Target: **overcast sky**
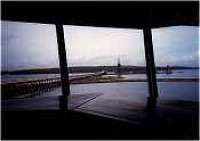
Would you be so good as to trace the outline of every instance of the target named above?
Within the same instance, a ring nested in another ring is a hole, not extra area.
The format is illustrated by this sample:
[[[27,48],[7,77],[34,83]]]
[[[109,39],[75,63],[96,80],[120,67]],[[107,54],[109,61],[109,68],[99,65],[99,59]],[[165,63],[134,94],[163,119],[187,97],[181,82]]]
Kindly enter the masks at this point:
[[[65,25],[64,28],[68,62],[69,66],[84,66],[113,65],[117,65],[117,58],[120,58],[121,64],[124,65],[137,65],[144,66],[145,62],[143,36],[142,30],[126,29],[90,27],[86,27]],[[55,26],[53,25],[36,24],[30,23],[9,22],[1,21],[2,31],[1,41],[2,64],[2,70],[9,70],[37,68],[57,67],[59,66],[58,57],[56,35]],[[161,65],[198,66],[198,55],[199,57],[198,42],[199,39],[198,34],[199,27],[187,26],[178,26],[176,27],[171,27],[156,29],[152,29],[155,58],[156,65]]]

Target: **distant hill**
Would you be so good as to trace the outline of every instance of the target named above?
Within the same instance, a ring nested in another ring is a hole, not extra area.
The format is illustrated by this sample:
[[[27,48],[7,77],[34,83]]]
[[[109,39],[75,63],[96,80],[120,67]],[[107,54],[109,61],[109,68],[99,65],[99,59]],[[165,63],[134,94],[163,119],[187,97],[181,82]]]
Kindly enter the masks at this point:
[[[95,72],[104,71],[102,70],[109,72],[115,72],[117,70],[117,66],[78,66],[74,67],[68,67],[69,73],[91,73]],[[24,70],[6,71],[2,71],[1,74],[56,74],[60,73],[60,69],[58,68],[40,68],[36,69],[30,69]],[[121,66],[121,72],[125,74],[128,73],[145,73],[146,71],[146,67],[144,66]],[[198,67],[192,67],[176,66],[172,66],[169,68],[174,69],[198,69]],[[157,66],[159,67],[156,67],[157,71],[166,69],[166,67],[161,66]]]

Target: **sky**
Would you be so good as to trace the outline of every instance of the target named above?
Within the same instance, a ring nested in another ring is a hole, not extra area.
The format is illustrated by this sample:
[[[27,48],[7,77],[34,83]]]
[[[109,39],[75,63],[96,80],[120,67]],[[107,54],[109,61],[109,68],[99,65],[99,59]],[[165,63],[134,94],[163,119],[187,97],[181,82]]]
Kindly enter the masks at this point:
[[[134,29],[112,28],[77,26],[65,25],[64,27],[65,41],[68,64],[70,66],[96,66],[100,65],[104,66],[117,64],[117,59],[119,58],[122,65],[146,66],[145,59],[143,34],[142,30]],[[56,33],[55,26],[42,24],[29,23],[15,22],[1,21],[1,61],[2,70],[14,70],[39,68],[59,67]],[[198,33],[200,27],[190,26],[177,26],[175,27],[168,27],[156,29],[152,29],[155,63],[160,66],[172,65],[185,66],[198,66],[199,46],[198,42],[199,38]]]
[[[173,26],[175,27],[170,27],[157,29],[153,29],[152,32],[153,39],[154,51],[155,61],[156,65],[168,65],[166,64],[172,65],[187,66],[198,67],[199,65],[199,57],[200,53],[199,48],[199,30],[200,28],[196,26],[176,26],[178,27]]]

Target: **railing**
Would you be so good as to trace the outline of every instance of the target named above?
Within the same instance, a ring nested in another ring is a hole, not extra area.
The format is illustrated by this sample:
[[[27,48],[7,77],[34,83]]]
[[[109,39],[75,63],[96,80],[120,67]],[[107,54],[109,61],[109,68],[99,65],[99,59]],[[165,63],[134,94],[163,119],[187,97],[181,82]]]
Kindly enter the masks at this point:
[[[18,96],[21,95],[27,94],[28,93],[32,93],[36,91],[40,91],[44,89],[47,89],[60,86],[61,84],[60,77],[55,77],[57,78],[51,78],[36,80],[26,81],[16,82],[12,83],[2,84],[2,99],[5,99]]]

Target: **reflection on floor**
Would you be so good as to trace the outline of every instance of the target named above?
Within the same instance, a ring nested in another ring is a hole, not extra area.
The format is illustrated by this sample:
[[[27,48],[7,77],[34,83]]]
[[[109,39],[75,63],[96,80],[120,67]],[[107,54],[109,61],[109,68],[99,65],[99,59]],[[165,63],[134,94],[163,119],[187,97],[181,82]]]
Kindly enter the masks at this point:
[[[57,96],[49,96],[51,97],[33,98],[19,99],[3,100],[2,103],[2,110],[6,110],[6,111],[10,110],[14,111],[12,110],[59,110],[59,97]],[[69,108],[72,109],[76,108],[82,105],[83,104],[88,102],[103,94],[95,93],[91,93],[93,94],[75,94],[70,96],[69,99]]]
[[[147,111],[145,101],[144,103],[127,101],[122,99],[117,100],[111,99],[106,99],[99,93],[93,93],[91,94],[80,94],[72,95],[69,100],[69,106],[71,110],[80,113],[85,113],[89,115],[93,115],[98,117],[116,120],[117,121],[124,122],[133,127],[137,130],[142,129],[141,136],[132,134],[130,131],[123,130],[123,129],[119,123],[120,127],[118,135],[121,138],[135,138],[144,139],[148,137],[152,138],[165,139],[171,138],[176,139],[194,139],[198,138],[198,102],[174,101],[159,101],[157,105],[157,109],[152,112]],[[59,101],[58,97],[45,97],[43,98],[12,100],[2,101],[2,109],[5,113],[9,111],[32,111],[37,110],[41,111],[50,110],[59,110]],[[106,139],[109,137],[113,138],[112,132],[111,130],[110,136],[104,136],[109,127],[113,130],[113,124],[107,124],[105,129],[97,129],[102,131],[102,135],[97,134],[97,138],[101,138]],[[82,120],[87,123],[88,127],[96,125],[89,125],[93,121]],[[151,136],[145,136],[146,133],[151,133]],[[95,124],[101,124],[99,123],[95,121]],[[127,136],[127,132],[131,133]],[[127,131],[125,136],[124,132]],[[77,134],[79,133],[77,130]],[[69,136],[65,136],[66,138]]]

